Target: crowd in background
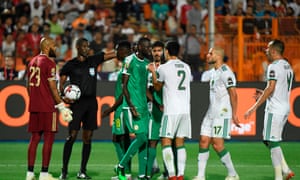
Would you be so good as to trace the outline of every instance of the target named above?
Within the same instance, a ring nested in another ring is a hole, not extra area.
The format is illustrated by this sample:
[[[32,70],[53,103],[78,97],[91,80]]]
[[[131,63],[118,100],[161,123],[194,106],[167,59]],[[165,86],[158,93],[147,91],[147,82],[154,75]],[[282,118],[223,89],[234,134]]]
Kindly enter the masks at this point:
[[[124,39],[129,40],[133,45],[141,36],[146,36],[152,40],[160,40],[177,39],[182,47],[181,52],[181,57],[186,60],[194,72],[202,72],[204,69],[205,59],[201,58],[200,54],[202,46],[207,43],[205,37],[206,30],[204,23],[208,16],[208,0],[116,0],[112,1],[106,0],[1,0],[0,5],[1,18],[0,19],[0,46],[1,50],[0,69],[0,80],[24,79],[26,63],[34,56],[40,52],[39,43],[42,36],[51,37],[56,41],[58,48],[56,60],[62,64],[76,55],[75,41],[79,38],[84,37],[89,40],[90,46],[90,55],[100,51],[107,52],[114,51],[114,47],[117,42]],[[300,0],[215,0],[215,16],[238,16],[253,17],[252,20],[246,21],[243,26],[244,33],[254,33],[258,32],[266,34],[270,32],[270,23],[268,26],[268,21],[258,21],[263,17],[299,17],[300,13]],[[103,64],[99,69],[99,79],[114,79],[113,73],[119,69],[121,64],[117,59],[113,59]],[[197,61],[189,62],[188,58],[197,59]]]

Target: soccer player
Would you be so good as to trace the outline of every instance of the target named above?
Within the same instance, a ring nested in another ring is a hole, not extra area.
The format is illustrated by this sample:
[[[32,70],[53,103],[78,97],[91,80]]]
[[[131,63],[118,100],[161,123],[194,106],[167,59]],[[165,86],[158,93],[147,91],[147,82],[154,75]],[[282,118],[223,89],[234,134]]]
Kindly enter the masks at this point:
[[[194,180],[205,180],[205,172],[207,161],[209,157],[209,149],[210,143],[218,155],[221,161],[225,166],[227,168],[228,174],[225,180],[239,180],[239,177],[233,165],[230,154],[226,149],[224,145],[224,139],[230,139],[231,119],[239,128],[239,121],[237,117],[237,105],[236,80],[234,73],[231,70],[223,61],[224,57],[224,50],[219,47],[215,47],[210,49],[206,59],[209,64],[214,64],[214,70],[210,78],[210,92],[209,96],[210,98],[210,102],[208,110],[202,122],[200,135],[199,142],[198,165],[198,173]]]
[[[134,133],[136,138],[132,142],[125,154],[119,163],[117,169],[117,173],[120,180],[126,180],[125,172],[124,168],[126,164],[130,161],[133,156],[138,150],[139,170],[138,175],[141,180],[146,175],[147,155],[147,137],[149,118],[150,118],[147,103],[147,97],[146,95],[148,74],[147,67],[149,63],[147,57],[151,57],[151,44],[150,39],[143,37],[139,39],[137,46],[137,51],[129,56],[125,57],[125,63],[123,71],[123,89],[124,99],[123,104],[123,116],[130,133]]]
[[[280,180],[284,179],[287,180],[293,177],[294,174],[286,163],[280,144],[282,140],[282,132],[287,120],[288,115],[290,110],[290,103],[289,101],[293,78],[294,75],[291,67],[287,60],[283,58],[284,47],[285,47],[283,42],[276,39],[269,42],[266,51],[266,55],[271,64],[268,65],[267,72],[267,85],[260,96],[256,102],[252,107],[248,109],[244,116],[246,119],[249,118],[252,113],[256,111],[258,107],[266,101],[265,113],[264,118],[263,141],[266,146],[270,149],[271,157],[272,162],[275,174],[275,180]]]
[[[88,40],[84,38],[81,38],[76,41],[76,46],[78,54],[76,57],[66,63],[62,68],[60,74],[60,89],[62,93],[68,76],[70,80],[70,84],[75,84],[80,88],[81,92],[81,97],[75,102],[70,104],[70,107],[73,112],[73,121],[70,122],[68,126],[69,130],[69,134],[65,142],[63,152],[63,165],[61,174],[60,179],[66,179],[68,172],[68,165],[70,158],[72,150],[73,145],[76,139],[82,123],[82,140],[83,144],[82,149],[82,156],[80,169],[77,175],[77,179],[91,179],[91,177],[87,175],[86,171],[86,167],[90,156],[91,150],[91,143],[93,132],[97,127],[97,113],[98,107],[96,97],[97,71],[97,66],[106,60],[115,57],[115,53],[105,54],[101,52],[96,54],[92,56],[88,56],[89,49],[89,45]]]
[[[28,148],[28,168],[26,178],[26,180],[35,180],[34,169],[37,147],[43,135],[44,141],[42,155],[42,168],[39,176],[39,180],[56,180],[48,172],[49,165],[51,159],[52,147],[57,129],[58,116],[56,108],[58,108],[62,115],[63,120],[68,121],[72,121],[72,111],[64,107],[63,101],[60,97],[57,89],[55,76],[56,70],[56,65],[54,59],[56,56],[56,45],[52,38],[41,38],[40,45],[41,53],[33,58],[28,65],[28,84],[27,84],[29,96],[29,110],[30,114],[29,119],[28,130],[31,134],[30,142]]]
[[[158,91],[162,89],[163,93],[163,104],[164,108],[160,133],[162,148],[163,159],[168,171],[170,180],[183,180],[186,160],[186,150],[184,146],[185,138],[191,138],[191,129],[190,106],[190,83],[192,79],[190,66],[177,58],[178,57],[180,46],[177,41],[170,41],[166,43],[164,54],[167,62],[158,67],[157,71],[158,75],[157,76],[153,62],[147,67],[152,74],[154,89]],[[174,162],[174,153],[172,149],[172,144],[174,137],[177,150],[177,162]],[[175,163],[177,163],[177,175],[175,168]]]
[[[159,172],[159,170],[155,157],[156,159],[156,148],[158,143],[160,139],[159,135],[159,131],[161,123],[162,113],[163,108],[162,101],[162,91],[158,92],[154,90],[152,82],[152,73],[149,73],[148,86],[149,92],[148,97],[149,99],[148,106],[151,116],[149,124],[148,145],[148,153],[147,172],[147,176],[150,177],[154,173]],[[155,65],[156,70],[161,64],[163,60],[164,56],[163,57],[164,43],[160,41],[157,41],[152,44],[152,52],[153,62]],[[155,163],[156,163],[156,167],[153,167]]]
[[[112,141],[115,147],[116,153],[119,161],[121,160],[124,155],[130,144],[130,139],[129,132],[125,123],[123,119],[122,108],[123,99],[122,80],[122,69],[119,70],[118,75],[115,87],[115,101],[114,105],[103,112],[102,115],[103,118],[107,116],[112,112],[115,111],[114,115],[114,119],[112,127],[112,131],[113,137]],[[116,45],[117,57],[118,59],[123,62],[125,58],[126,57],[131,54],[131,46],[130,42],[126,41],[121,41]],[[131,173],[130,160],[129,163],[125,164],[125,169],[126,175]],[[115,178],[118,179],[118,176]]]

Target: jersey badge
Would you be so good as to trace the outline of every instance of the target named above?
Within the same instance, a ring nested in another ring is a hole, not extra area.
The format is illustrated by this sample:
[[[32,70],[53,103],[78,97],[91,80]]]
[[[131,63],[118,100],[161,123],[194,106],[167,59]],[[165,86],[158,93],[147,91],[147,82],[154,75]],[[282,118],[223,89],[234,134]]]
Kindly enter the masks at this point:
[[[89,73],[91,76],[95,76],[95,69],[93,68],[89,68]]]

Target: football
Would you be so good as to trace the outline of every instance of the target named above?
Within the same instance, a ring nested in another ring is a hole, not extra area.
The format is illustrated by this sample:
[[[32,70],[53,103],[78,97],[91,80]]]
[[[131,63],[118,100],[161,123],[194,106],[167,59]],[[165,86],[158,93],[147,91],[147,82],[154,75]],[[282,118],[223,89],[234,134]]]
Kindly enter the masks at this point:
[[[79,87],[78,86],[73,84],[70,84],[66,86],[64,90],[64,93],[65,97],[71,100],[77,100],[79,99],[81,95],[81,91]]]

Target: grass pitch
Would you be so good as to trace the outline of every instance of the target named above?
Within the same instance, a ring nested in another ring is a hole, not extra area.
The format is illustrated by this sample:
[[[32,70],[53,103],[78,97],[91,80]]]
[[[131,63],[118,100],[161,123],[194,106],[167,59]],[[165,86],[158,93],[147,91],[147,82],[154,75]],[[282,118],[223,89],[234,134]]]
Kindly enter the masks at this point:
[[[273,170],[269,150],[260,142],[226,142],[226,148],[230,151],[233,162],[241,180],[273,180]],[[0,142],[0,180],[24,180],[25,178],[27,166],[27,148],[28,142]],[[112,176],[115,176],[113,168],[117,163],[117,160],[113,144],[110,142],[99,142],[97,141],[92,143],[92,153],[87,167],[89,175],[95,180],[110,180]],[[300,142],[285,142],[281,144],[286,159],[291,169],[296,173],[295,180],[300,179],[300,155],[299,151],[300,147]],[[206,180],[221,180],[225,178],[226,174],[226,169],[221,163],[217,155],[211,148],[210,151],[210,157],[207,164],[206,175]],[[191,180],[197,173],[197,164],[198,142],[190,142],[186,144],[187,152],[187,162],[185,174],[185,180]],[[62,160],[62,152],[64,142],[54,142],[53,151],[49,170],[55,178],[60,175]],[[81,142],[77,141],[74,145],[69,166],[69,180],[76,179],[76,174],[79,170],[81,157]],[[36,177],[38,177],[41,166],[41,154],[42,144],[39,144],[37,155],[35,170]],[[137,157],[134,156],[132,164],[133,176],[137,175],[138,168]],[[157,157],[162,172],[163,169],[160,144],[159,144]],[[153,179],[160,175],[158,174]]]

